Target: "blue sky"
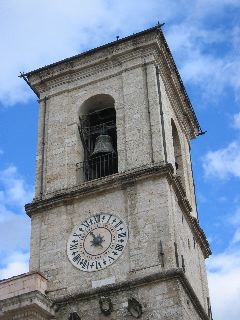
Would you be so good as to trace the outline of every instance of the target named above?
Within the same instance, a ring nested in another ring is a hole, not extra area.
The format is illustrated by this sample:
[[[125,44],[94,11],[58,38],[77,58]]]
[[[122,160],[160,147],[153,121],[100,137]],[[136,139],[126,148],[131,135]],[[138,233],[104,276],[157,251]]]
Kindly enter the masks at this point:
[[[35,161],[37,126],[37,98],[23,81],[17,77],[20,71],[26,72],[108,42],[115,40],[117,35],[121,37],[143,30],[154,25],[159,21],[166,23],[163,29],[172,52],[203,130],[208,130],[205,135],[192,142],[192,156],[200,220],[211,244],[213,255],[208,261],[209,283],[215,319],[239,319],[240,273],[240,195],[239,190],[240,168],[240,58],[240,0],[150,0],[146,1],[108,0],[77,1],[73,0],[32,1],[2,0],[0,4],[0,29],[1,37],[0,66],[0,237],[0,278],[5,278],[26,271],[28,267],[29,247],[29,220],[24,213],[23,205],[32,200],[34,187]]]

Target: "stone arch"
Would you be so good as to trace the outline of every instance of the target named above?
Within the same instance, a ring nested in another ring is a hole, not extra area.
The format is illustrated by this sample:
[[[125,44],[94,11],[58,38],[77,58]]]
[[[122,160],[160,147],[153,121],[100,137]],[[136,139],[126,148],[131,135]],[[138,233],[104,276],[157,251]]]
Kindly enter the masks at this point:
[[[115,108],[115,101],[113,97],[111,95],[107,94],[97,94],[95,95],[90,97],[82,103],[79,109],[79,114],[80,118],[82,116],[101,109],[108,108]]]
[[[112,96],[107,94],[97,94],[87,99],[79,108],[80,130],[81,139],[83,144],[84,152],[83,175],[86,181],[99,178],[118,172],[117,141],[116,119],[115,102]]]

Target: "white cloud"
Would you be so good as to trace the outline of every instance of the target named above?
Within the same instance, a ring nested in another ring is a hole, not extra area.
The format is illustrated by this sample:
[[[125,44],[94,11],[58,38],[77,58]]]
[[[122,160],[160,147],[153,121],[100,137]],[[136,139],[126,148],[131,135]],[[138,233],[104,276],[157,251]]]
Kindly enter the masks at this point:
[[[7,204],[12,206],[14,205],[19,207],[23,209],[24,205],[31,200],[32,200],[33,196],[33,188],[28,186],[20,175],[18,174],[17,169],[15,166],[9,166],[9,167],[1,171],[0,172],[0,187],[2,184],[0,198],[2,203]]]
[[[25,252],[29,249],[30,233],[30,219],[24,212],[23,207],[25,203],[30,202],[33,196],[33,192],[32,187],[28,186],[24,179],[19,174],[16,167],[12,166],[0,171],[0,250],[0,277],[5,277],[15,275],[19,273],[25,272],[27,264],[28,254],[24,254],[21,252]],[[11,253],[16,252],[14,255]]]
[[[240,81],[238,76],[240,72],[240,64],[238,55],[240,34],[240,30],[238,27],[231,29],[208,29],[201,23],[194,23],[192,21],[185,21],[179,25],[175,25],[171,27],[167,35],[170,45],[179,64],[181,74],[185,82],[197,85],[201,90],[202,97],[209,102],[209,98],[212,101],[218,101],[221,94],[224,94],[224,89],[229,87],[233,88],[237,99],[239,98]],[[228,51],[219,49],[216,53],[215,46],[229,47]]]
[[[214,256],[209,259],[208,264],[208,277],[210,293],[211,300],[213,311],[213,318],[219,320],[231,319],[232,320],[239,320],[240,308],[239,300],[240,292],[240,249],[234,249],[229,252],[227,251],[220,254]]]
[[[16,252],[7,258],[6,262],[6,266],[2,268],[0,268],[0,279],[6,279],[29,271],[29,266],[28,268],[29,260],[29,253],[26,253]]]
[[[203,159],[203,166],[206,176],[219,178],[220,179],[225,179],[231,177],[231,176],[240,177],[240,142],[234,141],[225,148],[220,149],[215,151],[209,151]]]
[[[229,219],[228,219],[230,224],[235,228],[234,234],[231,243],[231,245],[234,245],[240,243],[240,207],[237,207],[234,213],[231,215]]]
[[[230,224],[234,229],[232,238],[229,242],[227,247],[224,251],[212,256],[207,262],[210,294],[213,310],[213,319],[223,320],[228,319],[235,320],[239,320],[240,308],[239,302],[240,292],[240,245],[240,207],[237,207],[234,213],[229,218],[225,220],[225,224]]]
[[[239,56],[240,40],[240,28],[237,24],[235,27],[216,25],[206,23],[206,20],[211,19],[213,14],[215,18],[218,14],[222,14],[231,8],[231,10],[240,8],[240,2],[235,0],[231,1],[215,1],[199,0],[190,4],[186,10],[186,14],[185,18],[176,24],[171,25],[167,33],[167,38],[177,62],[182,76],[185,82],[197,86],[199,92],[202,97],[202,104],[219,101],[219,98],[225,93],[225,89],[230,87],[234,89],[236,100],[239,100],[239,96],[240,82],[239,78],[240,68]]]
[[[229,221],[233,226],[237,226],[239,225],[240,227],[240,207],[238,208],[237,208],[235,212],[233,213],[235,214],[232,214],[229,220]],[[240,201],[237,201],[237,205],[238,203]]]
[[[240,129],[240,113],[238,113],[234,115],[233,118],[233,127],[237,129]]]
[[[104,0],[81,1],[75,0],[64,1],[54,0],[50,1],[44,0],[22,0],[21,2],[14,0],[0,2],[1,17],[0,22],[0,29],[4,32],[1,36],[1,43],[4,50],[0,50],[0,101],[5,105],[13,104],[17,102],[23,102],[34,96],[23,80],[17,77],[20,71],[28,71],[70,56],[99,45],[114,40],[117,35],[124,36],[144,29],[157,23],[158,20],[168,23],[166,27],[170,47],[174,49],[176,57],[180,57],[182,73],[186,80],[202,83],[207,80],[209,86],[216,82],[215,88],[219,90],[224,86],[229,85],[240,88],[239,71],[240,67],[237,51],[226,56],[217,57],[212,53],[204,54],[206,45],[223,42],[227,43],[232,42],[233,49],[239,42],[239,29],[229,30],[220,30],[206,29],[205,20],[213,14],[221,13],[228,7],[234,8],[239,7],[239,1],[231,0],[214,1],[200,0],[196,1],[176,0],[172,1],[162,0],[131,0],[114,1]],[[178,22],[172,25],[176,19]]]
[[[235,232],[233,238],[232,243],[235,244],[239,242],[240,242],[240,228],[238,228]]]
[[[1,229],[0,238],[0,257],[6,255],[10,252],[17,250],[25,250],[29,247],[30,235],[30,220],[26,214],[20,213],[14,213],[10,211],[4,206],[0,203],[0,231]]]
[[[13,104],[17,102],[23,102],[33,96],[32,92],[23,81],[17,77],[20,71],[28,71],[70,56],[107,42],[115,40],[117,35],[121,36],[130,34],[139,31],[156,23],[161,18],[168,21],[179,13],[178,5],[185,0],[170,2],[166,0],[162,1],[151,0],[147,1],[143,0],[122,1],[94,0],[90,1],[84,0],[59,0],[37,0],[33,1],[29,0],[9,0],[7,1],[1,1],[0,6],[1,17],[0,21],[1,39],[1,44],[4,49],[0,51],[0,101],[5,105]]]

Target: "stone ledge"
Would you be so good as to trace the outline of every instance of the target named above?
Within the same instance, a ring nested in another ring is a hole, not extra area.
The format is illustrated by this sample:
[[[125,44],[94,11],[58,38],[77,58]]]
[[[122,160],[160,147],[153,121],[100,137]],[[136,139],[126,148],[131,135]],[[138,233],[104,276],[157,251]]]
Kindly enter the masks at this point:
[[[22,294],[0,301],[0,320],[31,319],[37,319],[41,320],[54,319],[55,312],[54,310],[52,301],[38,290]]]
[[[38,291],[43,294],[44,294],[47,289],[47,279],[41,273],[37,272],[31,272],[20,275],[7,279],[1,280],[0,283],[0,302],[7,299],[27,293],[34,291]]]
[[[182,286],[185,291],[189,297],[200,317],[205,320],[209,320],[209,318],[186,277],[182,269],[178,268],[179,269],[172,269],[164,272],[160,272],[126,281],[115,284],[107,285],[100,288],[96,288],[92,289],[82,292],[76,292],[53,300],[56,307],[56,310],[63,305],[67,303],[75,302],[78,300],[84,301],[92,299],[104,295],[115,294],[127,290],[131,290],[131,289],[151,283],[163,281],[177,280]]]
[[[30,217],[35,213],[61,205],[70,203],[74,200],[86,195],[100,192],[112,189],[121,188],[123,189],[136,182],[151,177],[159,177],[163,176],[167,178],[168,182],[172,185],[178,200],[178,202],[183,211],[192,231],[202,250],[205,258],[209,257],[212,254],[206,237],[199,225],[198,221],[194,218],[191,215],[192,208],[189,202],[186,198],[185,192],[178,178],[173,175],[173,168],[171,164],[156,163],[152,165],[148,165],[136,168],[123,172],[115,174],[102,178],[85,182],[70,189],[62,189],[55,193],[45,195],[45,199],[36,199],[31,203],[26,205],[25,208],[27,213]]]
[[[104,191],[115,188],[125,188],[129,183],[133,183],[136,181],[148,178],[150,176],[159,176],[168,175],[173,173],[173,169],[171,164],[157,163],[153,165],[148,165],[132,169],[122,172],[111,175],[101,178],[84,182],[71,188],[62,189],[52,193],[48,193],[44,195],[44,198],[40,199],[35,199],[31,204],[26,204],[25,209],[30,218],[32,214],[46,208],[50,208],[57,205],[70,202],[74,199],[80,198],[80,197],[85,195],[99,192]]]

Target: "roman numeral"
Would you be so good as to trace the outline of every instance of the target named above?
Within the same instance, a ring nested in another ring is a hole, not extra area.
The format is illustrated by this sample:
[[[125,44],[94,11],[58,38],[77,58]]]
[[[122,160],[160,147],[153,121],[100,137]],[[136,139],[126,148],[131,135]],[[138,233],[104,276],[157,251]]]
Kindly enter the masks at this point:
[[[114,261],[116,259],[112,258],[114,257],[108,256],[109,260],[110,263],[112,259]]]
[[[75,256],[72,260],[78,264],[80,263],[81,259],[81,258],[80,254],[79,254]]]
[[[107,224],[109,222],[112,216],[113,215],[110,215],[108,221],[107,219]]]
[[[126,235],[126,232],[125,232],[118,234],[118,238],[121,238],[126,237],[127,233]]]
[[[81,237],[81,235],[76,233],[74,233],[73,236],[75,236],[79,238]]]
[[[81,224],[83,225],[87,228],[91,225],[86,221]]]
[[[70,244],[70,250],[76,250],[78,245],[78,243],[74,243],[76,244]]]
[[[122,221],[119,221],[115,226],[115,228],[118,228],[122,223]]]
[[[102,268],[101,263],[96,261],[96,269],[97,269],[101,268],[100,269]]]
[[[100,223],[100,215],[96,215],[95,217],[94,215],[94,218],[96,222],[96,223]]]
[[[122,251],[124,247],[123,245],[117,244],[116,243],[115,250],[120,251]]]
[[[87,270],[89,266],[89,262],[85,259],[81,259],[83,260],[80,262],[80,264],[83,268],[84,270],[86,268]]]

